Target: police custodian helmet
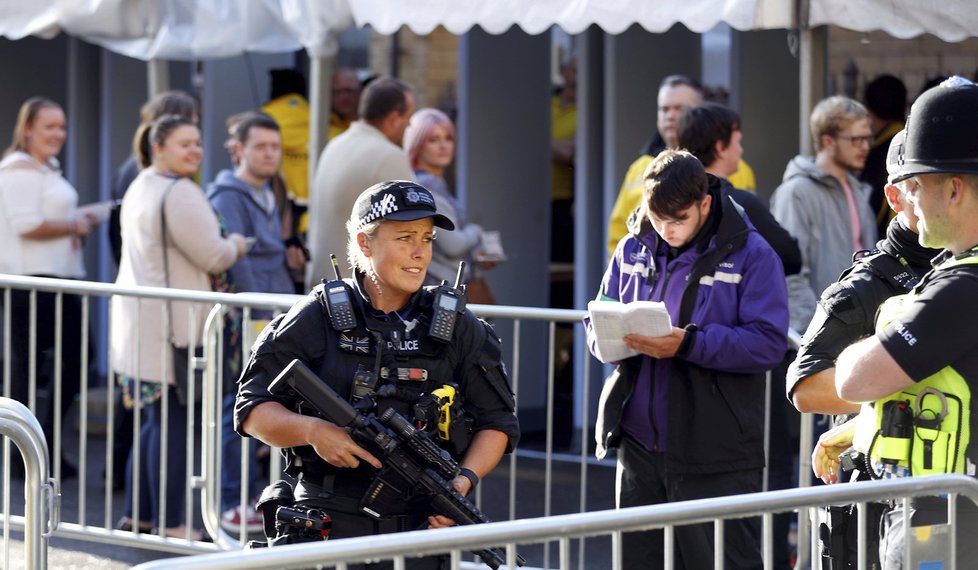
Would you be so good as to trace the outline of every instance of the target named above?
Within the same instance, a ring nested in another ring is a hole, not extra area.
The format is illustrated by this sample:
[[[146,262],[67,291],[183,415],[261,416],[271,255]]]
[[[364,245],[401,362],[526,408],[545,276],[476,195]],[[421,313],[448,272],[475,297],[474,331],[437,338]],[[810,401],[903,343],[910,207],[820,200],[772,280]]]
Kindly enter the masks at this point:
[[[891,177],[894,182],[922,173],[949,173],[978,174],[978,85],[958,76],[953,76],[922,94],[912,106],[906,129],[906,140],[896,170]]]

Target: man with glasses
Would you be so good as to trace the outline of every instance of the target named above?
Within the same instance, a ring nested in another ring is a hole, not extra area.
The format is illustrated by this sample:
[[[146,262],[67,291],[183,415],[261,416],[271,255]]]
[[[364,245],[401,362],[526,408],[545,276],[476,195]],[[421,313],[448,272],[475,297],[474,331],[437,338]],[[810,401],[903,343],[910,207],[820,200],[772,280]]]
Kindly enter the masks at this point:
[[[872,133],[866,108],[855,100],[841,96],[833,96],[818,102],[810,118],[810,126],[816,149],[815,157],[798,155],[788,163],[782,183],[771,197],[771,210],[777,221],[797,239],[802,255],[802,271],[798,277],[789,278],[789,296],[792,307],[792,329],[805,330],[814,313],[816,299],[851,263],[853,252],[873,246],[877,238],[875,219],[869,203],[870,187],[858,180],[856,173],[863,168],[872,142]]]

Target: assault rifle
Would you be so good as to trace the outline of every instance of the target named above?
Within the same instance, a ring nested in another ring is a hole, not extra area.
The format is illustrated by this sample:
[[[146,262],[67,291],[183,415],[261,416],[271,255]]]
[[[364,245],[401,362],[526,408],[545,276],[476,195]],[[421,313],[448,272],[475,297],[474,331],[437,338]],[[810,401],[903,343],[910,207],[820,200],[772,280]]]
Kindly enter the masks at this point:
[[[363,512],[374,518],[381,518],[387,510],[386,505],[414,498],[423,498],[433,512],[450,518],[462,525],[485,523],[490,522],[487,516],[451,486],[451,482],[459,473],[459,466],[448,453],[433,443],[425,433],[415,428],[408,420],[391,408],[386,410],[378,417],[373,413],[360,413],[299,360],[293,360],[269,386],[269,391],[277,396],[292,389],[327,419],[339,426],[349,428],[352,439],[376,456],[384,465],[364,495],[360,507]],[[505,563],[505,558],[496,548],[487,548],[474,552],[489,566],[495,570]],[[516,560],[517,566],[524,566],[525,560],[517,554]]]

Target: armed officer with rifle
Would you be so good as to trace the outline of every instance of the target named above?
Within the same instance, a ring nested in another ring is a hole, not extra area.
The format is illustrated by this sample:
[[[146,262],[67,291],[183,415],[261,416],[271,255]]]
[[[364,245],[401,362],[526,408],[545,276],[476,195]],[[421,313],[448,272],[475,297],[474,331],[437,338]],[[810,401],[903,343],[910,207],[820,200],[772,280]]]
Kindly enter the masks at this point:
[[[286,472],[297,480],[293,489],[281,484],[268,488],[261,502],[288,507],[286,513],[324,513],[321,533],[301,532],[281,523],[272,544],[318,539],[320,535],[343,538],[487,521],[464,497],[517,444],[519,432],[514,399],[501,358],[501,343],[489,326],[466,309],[463,285],[422,288],[437,229],[452,231],[454,223],[437,212],[434,199],[428,190],[410,181],[389,181],[370,187],[358,197],[348,222],[348,256],[355,277],[323,282],[286,314],[272,321],[259,336],[240,382],[235,409],[235,430],[286,451]],[[432,442],[441,457],[421,471],[423,483],[413,479],[416,471],[403,466],[417,458],[409,453],[399,458],[377,442],[382,438],[406,441],[424,456]],[[337,417],[322,407],[336,395],[353,405]],[[444,561],[441,556],[409,561],[409,568],[439,568]],[[470,519],[454,521],[448,512]],[[323,382],[317,391],[308,385]]]

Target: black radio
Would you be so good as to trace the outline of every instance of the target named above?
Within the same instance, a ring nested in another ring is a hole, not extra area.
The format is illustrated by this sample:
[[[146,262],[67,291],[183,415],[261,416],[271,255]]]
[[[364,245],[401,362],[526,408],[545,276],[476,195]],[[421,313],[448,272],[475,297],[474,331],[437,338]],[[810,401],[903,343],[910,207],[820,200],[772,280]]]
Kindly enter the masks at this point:
[[[330,254],[330,258],[336,279],[324,283],[328,311],[332,329],[339,331],[347,331],[356,327],[357,323],[350,294],[346,284],[341,278],[338,263],[335,255]]]
[[[449,286],[446,280],[436,288],[429,334],[432,338],[444,342],[452,341],[454,328],[459,315],[464,312],[466,300],[465,287],[461,282],[466,262],[462,261],[459,266],[454,286]]]

